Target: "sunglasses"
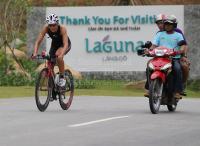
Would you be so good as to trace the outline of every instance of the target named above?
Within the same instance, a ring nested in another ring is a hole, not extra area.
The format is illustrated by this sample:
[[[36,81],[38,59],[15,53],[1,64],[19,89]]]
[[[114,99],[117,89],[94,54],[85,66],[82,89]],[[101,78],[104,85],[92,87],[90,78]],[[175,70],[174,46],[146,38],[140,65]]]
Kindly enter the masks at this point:
[[[47,26],[51,27],[55,27],[57,25],[55,24],[50,24]]]

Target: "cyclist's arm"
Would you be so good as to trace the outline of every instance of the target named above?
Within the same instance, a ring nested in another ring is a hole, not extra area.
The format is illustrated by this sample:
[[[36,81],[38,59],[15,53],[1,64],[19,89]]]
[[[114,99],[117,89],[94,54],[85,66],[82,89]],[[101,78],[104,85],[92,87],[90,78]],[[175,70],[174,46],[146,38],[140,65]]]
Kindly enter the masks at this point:
[[[62,54],[61,52],[62,58],[64,56],[68,48],[68,35],[65,27],[61,25],[60,29],[61,27],[60,31],[61,29],[61,33],[63,41],[64,46],[63,49]]]
[[[38,51],[39,46],[44,37],[45,34],[47,33],[48,27],[46,24],[42,29],[42,30],[39,35],[34,47],[34,54],[36,55]]]

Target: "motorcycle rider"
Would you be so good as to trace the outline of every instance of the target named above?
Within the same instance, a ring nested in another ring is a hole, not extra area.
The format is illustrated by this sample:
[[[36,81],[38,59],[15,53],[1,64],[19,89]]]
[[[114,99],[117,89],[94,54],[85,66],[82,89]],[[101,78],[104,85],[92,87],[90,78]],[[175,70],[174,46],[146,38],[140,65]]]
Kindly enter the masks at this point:
[[[186,94],[186,82],[189,75],[189,68],[188,63],[185,62],[181,60],[182,75],[183,79],[182,78],[183,82],[183,90],[182,94]],[[164,31],[165,31],[165,29],[163,21],[166,15],[164,14],[160,14],[156,16],[156,23],[159,29],[159,31],[157,33]],[[176,27],[175,29],[174,27],[174,31],[180,33],[183,37],[185,42],[185,46],[184,50],[185,54],[187,54],[188,50],[188,46],[184,35],[181,30]],[[147,79],[145,86],[145,89],[148,90],[149,90],[149,84]],[[146,76],[148,76],[148,71],[146,68]],[[149,93],[145,94],[144,96],[148,97],[149,95]],[[148,66],[148,65],[152,59],[147,62],[147,68]],[[170,16],[174,16],[172,17],[177,18],[173,15]],[[186,55],[184,56],[187,57]]]
[[[181,61],[182,74],[183,80],[182,78],[183,82],[183,94],[186,94],[186,82],[188,78],[189,74],[189,64],[185,63],[187,62]],[[160,14],[156,16],[156,23],[159,29],[160,29],[157,33],[165,30],[163,20],[166,15],[162,14]],[[174,32],[175,31],[179,33],[183,36],[185,43],[185,50],[184,48],[185,57],[188,57],[186,56],[188,52],[188,45],[184,35],[180,29],[176,28],[174,28]],[[174,15],[172,16],[176,18]]]
[[[176,98],[180,99],[180,94],[183,90],[182,77],[182,71],[180,65],[180,60],[185,62],[188,63],[188,61],[186,57],[185,57],[183,53],[184,51],[184,45],[176,47],[179,41],[184,40],[183,36],[179,33],[173,30],[177,27],[177,20],[175,16],[173,15],[167,15],[169,16],[165,16],[163,20],[165,31],[159,32],[158,32],[153,41],[152,45],[150,49],[155,49],[156,47],[163,46],[168,48],[177,50],[177,55],[174,57],[172,57],[173,64],[172,68],[174,77],[175,77],[174,86],[174,98]],[[149,50],[145,50],[144,53],[147,54]],[[183,55],[180,55],[181,54]]]

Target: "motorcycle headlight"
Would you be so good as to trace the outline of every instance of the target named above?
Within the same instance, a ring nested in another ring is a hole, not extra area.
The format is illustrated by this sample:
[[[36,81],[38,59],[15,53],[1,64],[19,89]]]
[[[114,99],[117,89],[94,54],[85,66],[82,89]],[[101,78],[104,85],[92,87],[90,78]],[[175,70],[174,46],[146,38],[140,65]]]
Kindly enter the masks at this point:
[[[154,67],[152,63],[150,62],[149,64],[149,68],[152,70],[154,70]]]
[[[155,49],[155,52],[156,56],[164,56],[164,55],[167,50],[168,49]]]
[[[173,64],[169,63],[167,64],[160,69],[161,70],[163,70],[170,69],[172,65]]]

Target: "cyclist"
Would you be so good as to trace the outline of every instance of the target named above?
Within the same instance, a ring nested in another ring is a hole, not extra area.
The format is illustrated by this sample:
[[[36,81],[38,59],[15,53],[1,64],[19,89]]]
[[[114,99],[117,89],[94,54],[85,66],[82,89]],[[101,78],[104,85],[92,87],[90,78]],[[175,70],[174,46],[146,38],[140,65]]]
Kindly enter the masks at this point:
[[[34,53],[31,57],[33,60],[36,56],[38,51],[39,46],[45,35],[47,33],[52,40],[51,47],[49,53],[51,55],[58,55],[57,62],[58,60],[58,66],[60,74],[60,79],[59,86],[65,86],[66,80],[64,76],[64,62],[63,57],[68,53],[71,48],[71,42],[68,36],[65,26],[59,24],[59,19],[57,14],[53,13],[46,17],[46,25],[44,25],[39,35],[34,47]]]
[[[179,41],[184,40],[183,36],[175,31],[174,30],[177,26],[177,20],[175,16],[173,15],[167,15],[169,16],[165,16],[163,21],[165,29],[165,31],[158,32],[154,39],[153,43],[150,49],[153,49],[159,46],[164,46],[171,49],[175,48],[176,51],[177,49],[177,55],[174,57],[172,57],[173,63],[173,73],[175,78],[174,85],[174,98],[180,98],[180,94],[183,90],[182,77],[180,64],[180,60],[185,61],[187,64],[188,62],[187,58],[183,55],[179,55],[184,51],[184,45],[180,46],[181,47],[176,47]],[[143,52],[148,53],[148,49]]]

